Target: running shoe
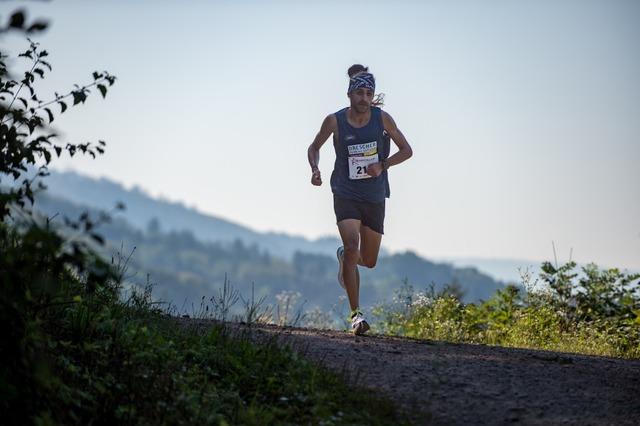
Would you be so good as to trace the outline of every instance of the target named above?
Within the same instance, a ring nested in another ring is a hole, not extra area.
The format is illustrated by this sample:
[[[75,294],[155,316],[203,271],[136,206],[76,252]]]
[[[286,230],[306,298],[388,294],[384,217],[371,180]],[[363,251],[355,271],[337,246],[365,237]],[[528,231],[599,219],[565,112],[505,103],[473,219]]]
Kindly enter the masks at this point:
[[[344,271],[344,246],[340,246],[337,250],[336,254],[339,264],[338,281],[342,288],[346,290],[343,273]],[[356,278],[359,288],[360,279],[358,267],[356,265]]]
[[[344,282],[343,272],[344,266],[344,246],[340,246],[337,250],[336,255],[339,263],[338,280],[339,284],[343,287],[342,288],[346,289]]]
[[[370,328],[361,311],[357,310],[352,313],[351,323],[352,321],[352,332],[356,335],[361,335],[367,332]]]

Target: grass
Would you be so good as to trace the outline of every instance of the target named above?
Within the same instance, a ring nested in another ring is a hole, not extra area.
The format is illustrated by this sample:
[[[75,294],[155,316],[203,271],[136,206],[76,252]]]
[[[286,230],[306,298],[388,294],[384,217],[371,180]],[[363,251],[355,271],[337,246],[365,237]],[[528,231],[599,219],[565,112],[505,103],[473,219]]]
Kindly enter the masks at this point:
[[[194,329],[178,325],[175,320],[158,313],[140,312],[134,313],[123,311],[103,324],[109,324],[87,342],[85,335],[59,340],[51,354],[58,361],[56,370],[63,374],[55,394],[68,394],[70,398],[57,401],[61,406],[68,406],[70,415],[56,419],[63,423],[88,423],[98,419],[107,423],[232,424],[387,424],[397,417],[393,405],[368,390],[351,388],[336,374],[306,360],[288,347],[279,347],[274,342],[258,345],[246,338],[230,335],[222,325],[214,326],[204,334]]]

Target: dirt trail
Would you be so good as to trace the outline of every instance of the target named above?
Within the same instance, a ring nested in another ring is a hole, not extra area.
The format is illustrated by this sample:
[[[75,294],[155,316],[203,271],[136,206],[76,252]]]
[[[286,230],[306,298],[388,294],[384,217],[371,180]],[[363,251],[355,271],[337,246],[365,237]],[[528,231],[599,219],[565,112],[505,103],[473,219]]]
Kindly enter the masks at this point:
[[[570,425],[640,425],[640,360],[629,360],[551,352],[465,344],[459,344],[370,335],[357,337],[341,332],[310,329],[268,326],[249,327],[232,323],[231,328],[240,331],[247,331],[256,341],[275,337],[312,359],[340,372],[348,372],[351,380],[368,387],[380,390],[406,410],[417,424],[452,425],[491,425],[514,424],[541,425],[555,424]],[[199,327],[207,327],[207,322],[199,322]]]

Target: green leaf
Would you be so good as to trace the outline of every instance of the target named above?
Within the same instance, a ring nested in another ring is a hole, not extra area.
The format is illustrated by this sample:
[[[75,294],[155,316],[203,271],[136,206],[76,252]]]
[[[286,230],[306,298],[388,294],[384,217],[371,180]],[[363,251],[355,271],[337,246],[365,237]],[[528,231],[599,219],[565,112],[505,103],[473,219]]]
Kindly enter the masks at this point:
[[[72,91],[73,99],[73,105],[77,105],[77,104],[85,101],[87,96],[86,95],[82,90]]]
[[[54,148],[58,158],[60,157],[62,150],[62,148],[58,146],[55,146]]]
[[[9,27],[14,28],[21,28],[24,26],[25,18],[24,12],[20,10],[12,14],[10,18]]]
[[[101,93],[104,99],[106,97],[107,89],[104,85],[99,84],[97,87]]]
[[[40,31],[42,31],[46,29],[48,25],[48,22],[44,21],[37,21],[27,28],[27,32],[30,33]],[[46,56],[46,51],[43,51],[40,56]]]
[[[102,245],[104,245],[104,238],[98,234],[94,233],[91,233],[91,238],[99,244]]]
[[[64,113],[66,111],[67,107],[66,103],[65,103],[61,101],[58,102],[58,103],[61,107],[61,113]]]
[[[48,108],[44,108],[48,115],[49,121],[50,124],[53,120],[54,122],[54,117],[50,109]]]

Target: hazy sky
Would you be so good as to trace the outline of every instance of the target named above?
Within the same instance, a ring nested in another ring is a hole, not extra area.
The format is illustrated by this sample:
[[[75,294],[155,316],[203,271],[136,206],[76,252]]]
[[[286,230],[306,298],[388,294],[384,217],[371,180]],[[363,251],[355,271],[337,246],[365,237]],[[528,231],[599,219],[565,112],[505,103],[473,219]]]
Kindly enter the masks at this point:
[[[54,121],[70,141],[107,140],[107,154],[97,160],[60,161],[60,167],[111,179],[240,223],[259,230],[275,230],[308,236],[337,235],[329,182],[335,154],[330,140],[322,149],[320,166],[325,183],[320,189],[312,186],[305,152],[326,115],[346,106],[347,69],[353,62],[368,65],[377,78],[378,90],[386,93],[386,110],[392,115],[414,149],[414,158],[390,171],[392,198],[388,200],[384,244],[390,250],[412,249],[427,257],[485,257],[551,259],[553,240],[563,260],[572,248],[575,261],[640,269],[640,2],[636,1],[388,1],[220,1],[57,1],[49,2],[2,2],[2,18],[17,7],[26,7],[31,18],[50,17],[51,29],[37,39],[49,52],[54,71],[40,85],[43,93],[63,92],[76,83],[90,82],[92,70],[108,70],[119,78],[105,100],[94,94],[87,103]],[[26,50],[27,42],[13,35],[2,40],[4,50]]]

